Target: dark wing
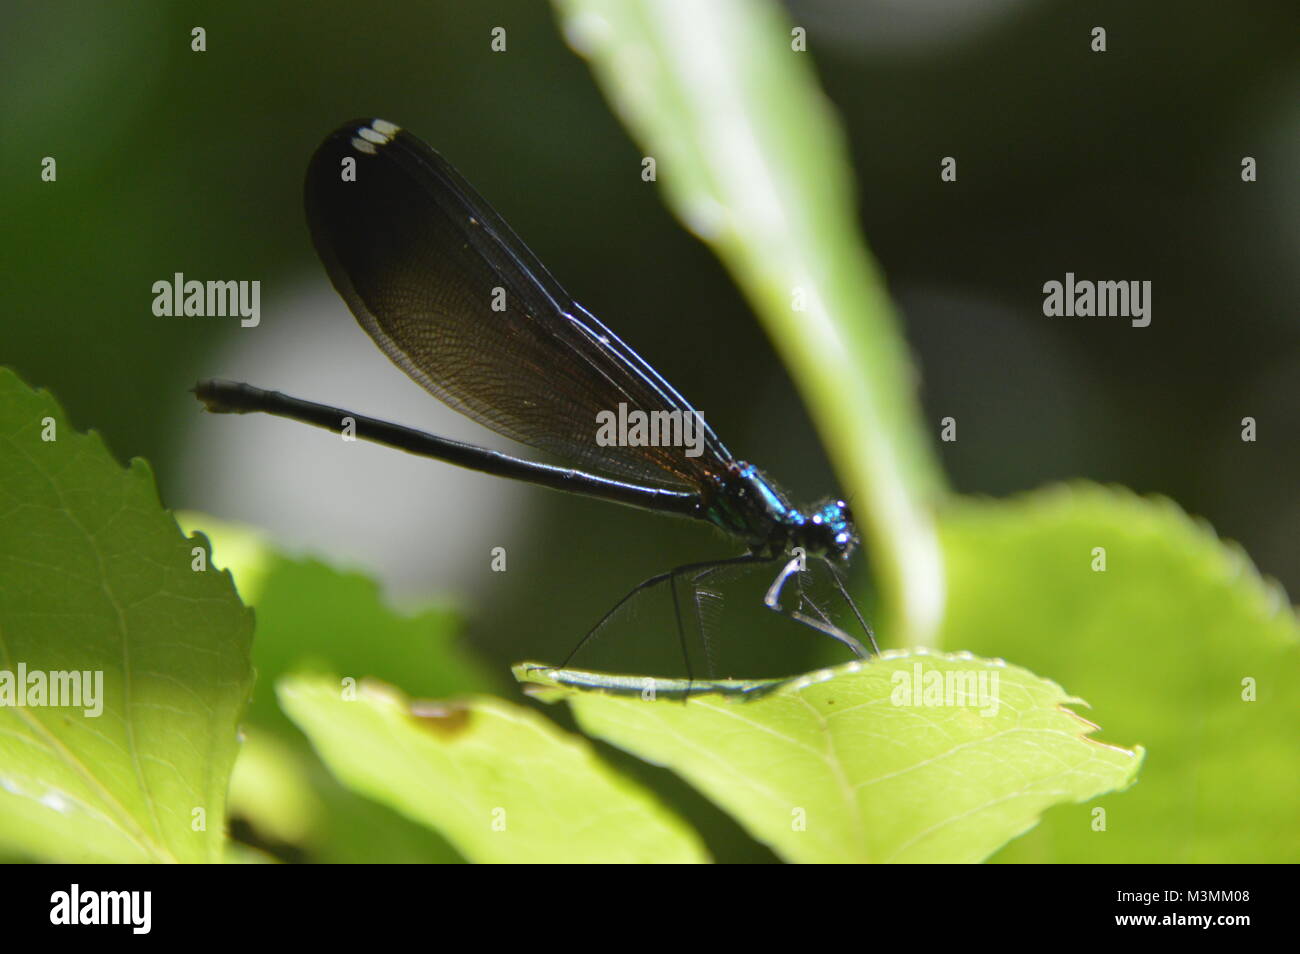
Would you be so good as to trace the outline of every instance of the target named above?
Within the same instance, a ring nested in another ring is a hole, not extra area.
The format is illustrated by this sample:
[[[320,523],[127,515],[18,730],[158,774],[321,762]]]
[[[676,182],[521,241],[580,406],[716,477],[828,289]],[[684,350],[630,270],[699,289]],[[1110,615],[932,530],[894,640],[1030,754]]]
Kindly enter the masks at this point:
[[[313,241],[334,285],[366,331],[393,362],[438,399],[502,435],[553,454],[577,467],[669,487],[692,487],[732,458],[707,425],[703,455],[691,459],[682,447],[597,446],[597,412],[628,410],[694,412],[686,400],[628,346],[568,295],[504,221],[446,161],[421,140],[383,120],[357,120],[330,135],[312,157],[305,182],[305,205]],[[354,177],[345,176],[345,159],[355,161]],[[504,311],[491,306],[504,292]]]

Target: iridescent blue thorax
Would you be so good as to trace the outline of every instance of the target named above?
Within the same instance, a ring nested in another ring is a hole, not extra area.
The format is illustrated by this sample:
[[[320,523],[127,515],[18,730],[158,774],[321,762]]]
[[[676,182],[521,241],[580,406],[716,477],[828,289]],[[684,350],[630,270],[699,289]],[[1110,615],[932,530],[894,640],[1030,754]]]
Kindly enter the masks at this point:
[[[771,556],[782,554],[800,546],[808,553],[847,561],[859,542],[847,504],[843,500],[827,499],[808,509],[795,508],[782,491],[757,468],[745,462],[736,461],[717,480],[715,491],[707,501],[704,517],[722,530],[745,539],[753,552]]]

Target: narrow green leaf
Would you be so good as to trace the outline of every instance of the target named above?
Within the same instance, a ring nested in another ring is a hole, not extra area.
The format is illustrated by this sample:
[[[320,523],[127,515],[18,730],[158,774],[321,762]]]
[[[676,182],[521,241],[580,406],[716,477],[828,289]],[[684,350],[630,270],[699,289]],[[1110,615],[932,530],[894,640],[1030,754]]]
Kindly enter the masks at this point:
[[[102,712],[91,716],[84,707],[0,706],[0,844],[37,858],[60,861],[220,861],[223,856],[226,789],[237,745],[237,723],[253,684],[249,657],[252,623],[226,572],[194,567],[207,548],[203,538],[185,539],[172,516],[161,508],[148,465],[137,459],[125,471],[112,459],[97,434],[77,434],[49,394],[29,390],[10,371],[0,368],[0,680],[18,670],[90,673],[89,685],[102,673]]]
[[[932,508],[943,484],[915,398],[915,377],[883,280],[858,232],[851,175],[843,136],[814,74],[809,53],[793,49],[791,26],[775,4],[758,0],[712,0],[705,4],[667,0],[555,0],[569,44],[589,60],[603,91],[645,153],[656,161],[657,180],[677,217],[716,252],[755,309],[798,383],[843,478],[871,547],[891,618],[881,627],[912,646],[930,642],[943,614],[943,570]]]
[[[345,699],[338,679],[306,675],[285,677],[277,686],[283,709],[312,740],[323,759],[344,783],[441,832],[468,860],[480,862],[694,862],[708,860],[696,835],[644,790],[603,764],[584,739],[568,735],[535,712],[483,695],[455,703],[413,703],[391,687],[363,682],[352,701]]]
[[[1064,707],[1082,701],[1068,697],[1058,685],[996,660],[921,652],[895,653],[765,685],[763,694],[691,694],[686,702],[626,696],[627,685],[616,681],[609,692],[600,690],[600,674],[582,674],[588,688],[574,688],[575,674],[524,664],[515,671],[549,701],[566,697],[584,730],[652,763],[667,766],[694,785],[786,860],[804,862],[969,862],[981,860],[1033,824],[1047,807],[1063,802],[1081,802],[1132,783],[1142,753],[1105,745],[1088,737],[1095,727]],[[729,689],[752,690],[757,684],[737,682]]]

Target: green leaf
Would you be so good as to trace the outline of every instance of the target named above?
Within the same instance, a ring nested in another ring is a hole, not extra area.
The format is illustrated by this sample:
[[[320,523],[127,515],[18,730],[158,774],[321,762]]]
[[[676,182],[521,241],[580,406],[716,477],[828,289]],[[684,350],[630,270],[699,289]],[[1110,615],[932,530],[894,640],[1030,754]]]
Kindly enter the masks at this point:
[[[458,644],[459,619],[446,607],[430,606],[402,613],[389,604],[377,583],[362,573],[338,569],[317,559],[290,556],[267,544],[257,531],[197,513],[178,514],[184,527],[202,530],[213,542],[213,562],[231,570],[244,601],[255,608],[257,621],[253,660],[260,678],[249,715],[254,722],[267,728],[294,731],[278,709],[273,686],[283,674],[311,672],[375,678],[398,685],[417,696],[437,698],[461,693],[500,691],[503,682]]]
[[[869,543],[890,616],[882,627],[912,646],[926,642],[940,622],[943,608],[942,565],[932,506],[944,486],[915,397],[915,375],[881,275],[859,234],[846,143],[812,69],[810,54],[792,49],[791,25],[775,3],[752,0],[713,0],[696,8],[650,0],[555,0],[567,39],[589,61],[605,94],[646,155],[653,157],[668,203],[680,220],[714,250],[748,298],[795,378],[846,485]]]
[[[548,670],[527,663],[516,668],[517,677],[539,687],[543,699],[567,698],[582,729],[654,764],[670,767],[739,821],[754,836],[790,862],[968,862],[981,860],[1034,823],[1045,809],[1060,802],[1083,801],[1132,783],[1141,755],[1087,738],[1095,727],[1063,707],[1078,703],[1056,685],[1019,668],[963,655],[893,653],[780,682],[723,684],[738,694],[691,694],[685,702],[626,697],[628,685],[616,682],[611,693],[594,689],[600,674]],[[941,679],[938,698],[932,684]]]
[[[360,863],[414,864],[458,863],[464,860],[438,834],[341,785],[307,745],[252,726],[245,728],[243,745],[231,779],[229,806],[231,818],[248,827],[254,840],[282,860],[337,864]]]
[[[230,816],[243,819],[254,825],[260,837],[273,842],[296,845],[306,842],[321,825],[325,811],[320,798],[312,787],[304,753],[261,728],[244,729],[244,741],[232,774],[229,795]]]
[[[289,676],[277,686],[283,708],[310,737],[325,761],[346,784],[441,832],[469,861],[488,862],[693,862],[708,860],[696,835],[639,786],[617,774],[596,757],[587,741],[565,734],[535,712],[484,695],[456,703],[412,703],[394,689],[371,683],[361,684],[353,701],[344,700],[338,680],[317,676]]]
[[[1140,498],[1128,491],[1081,483],[1028,494],[1007,502],[965,501],[947,511],[943,527],[951,590],[945,644],[1009,656],[1085,695],[1105,715],[1107,731],[1119,741],[1140,740],[1151,754],[1140,785],[1120,798],[1099,803],[1107,810],[1105,831],[1095,831],[1090,813],[1078,808],[1054,809],[1036,832],[1006,849],[999,860],[1074,862],[1295,862],[1300,841],[1300,778],[1295,771],[1297,714],[1300,710],[1300,627],[1279,586],[1261,580],[1248,558],[1166,500]],[[1105,548],[1105,571],[1096,570],[1094,548]],[[1253,683],[1255,702],[1242,697]]]
[[[499,688],[500,681],[458,644],[458,620],[450,610],[432,605],[407,614],[390,606],[377,583],[359,572],[345,571],[313,559],[290,556],[269,545],[258,531],[198,513],[178,514],[183,526],[202,529],[211,539],[213,564],[231,569],[243,599],[256,610],[256,634],[253,660],[260,678],[246,721],[254,728],[236,766],[231,811],[284,853],[322,862],[446,863],[461,860],[438,835],[341,785],[318,760],[303,735],[281,711],[273,691],[276,680],[289,673],[337,673],[401,683],[422,696],[442,697]]]
[[[37,858],[61,861],[220,861],[223,855],[226,788],[237,750],[237,723],[253,682],[249,658],[252,621],[225,572],[192,569],[193,547],[207,547],[202,538],[185,539],[172,516],[161,508],[148,465],[137,459],[124,471],[112,458],[97,435],[76,433],[50,395],[28,389],[8,369],[0,371],[0,671],[81,672],[102,673],[102,713],[90,717],[82,707],[0,706],[0,844]]]

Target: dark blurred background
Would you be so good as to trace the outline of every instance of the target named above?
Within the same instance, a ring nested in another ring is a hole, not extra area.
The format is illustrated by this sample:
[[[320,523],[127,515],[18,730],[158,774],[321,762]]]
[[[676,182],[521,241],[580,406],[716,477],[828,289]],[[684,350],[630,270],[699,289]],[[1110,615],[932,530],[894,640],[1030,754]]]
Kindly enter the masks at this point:
[[[309,243],[301,210],[301,177],[315,144],[347,118],[381,116],[408,128],[443,152],[506,217],[570,291],[632,343],[702,409],[735,452],[758,463],[805,500],[833,491],[837,483],[784,369],[721,266],[666,213],[656,187],[640,181],[640,154],[606,106],[584,63],[567,49],[548,6],[541,3],[10,3],[0,33],[0,135],[5,217],[0,361],[57,395],[78,427],[98,429],[120,460],[142,455],[153,464],[165,504],[259,524],[284,546],[368,569],[402,602],[447,597],[466,610],[468,640],[499,665],[523,658],[558,660],[631,583],[676,563],[731,553],[726,542],[695,526],[456,471],[279,421],[205,417],[187,391],[199,377],[229,376],[500,447],[507,446],[437,405],[379,354],[334,295]],[[789,4],[852,146],[863,231],[883,266],[919,364],[927,421],[957,417],[959,442],[939,447],[953,487],[998,496],[1077,476],[1167,495],[1243,544],[1263,570],[1299,591],[1300,337],[1297,333],[1300,8],[1291,0],[1227,5],[1205,2],[823,1]],[[1154,321],[1143,330],[1116,319],[1047,319],[1042,314],[1042,285],[1071,271],[1081,278],[1152,281]],[[262,280],[262,322],[153,317],[151,284],[180,271],[188,278]],[[663,609],[652,601],[584,663],[627,670],[676,664]],[[780,673],[840,657],[795,627],[773,626],[720,674]],[[957,157],[958,182],[939,182],[941,157]],[[487,570],[492,546],[507,547],[507,572]],[[58,159],[58,183],[40,182],[42,156]],[[491,27],[507,28],[507,53],[489,51]],[[1108,52],[1090,52],[1090,28],[1106,27]],[[1242,417],[1258,419],[1259,442],[1240,441]],[[207,29],[207,53],[190,52],[191,27]],[[1241,182],[1242,157],[1258,160],[1258,182]]]

